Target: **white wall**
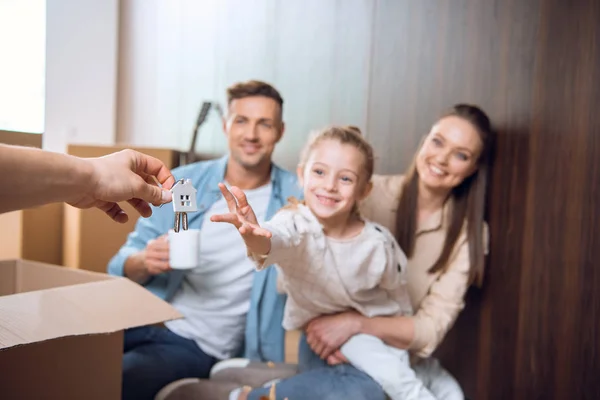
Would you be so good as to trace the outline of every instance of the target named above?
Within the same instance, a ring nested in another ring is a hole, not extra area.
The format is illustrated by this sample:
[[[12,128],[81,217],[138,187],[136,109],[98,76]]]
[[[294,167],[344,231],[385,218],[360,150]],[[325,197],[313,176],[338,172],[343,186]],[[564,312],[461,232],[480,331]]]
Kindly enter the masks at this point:
[[[131,145],[188,148],[196,116],[203,100],[218,100],[224,105],[224,92],[227,86],[239,80],[260,79],[272,83],[284,96],[284,118],[287,124],[286,136],[276,151],[275,160],[287,167],[293,167],[297,161],[298,153],[310,129],[333,123],[354,124],[365,129],[367,122],[370,50],[374,2],[370,0],[304,0],[300,1],[260,0],[121,0],[117,132],[117,142]],[[200,130],[198,152],[223,153],[227,147],[215,113]]]
[[[43,137],[43,147],[50,150],[62,152],[66,150],[67,143],[86,144],[115,144],[115,138],[119,4],[119,0],[47,0],[46,11],[46,102],[45,131]]]
[[[37,133],[42,133],[44,129],[45,53],[45,22],[46,0],[0,0],[0,129],[4,130]]]

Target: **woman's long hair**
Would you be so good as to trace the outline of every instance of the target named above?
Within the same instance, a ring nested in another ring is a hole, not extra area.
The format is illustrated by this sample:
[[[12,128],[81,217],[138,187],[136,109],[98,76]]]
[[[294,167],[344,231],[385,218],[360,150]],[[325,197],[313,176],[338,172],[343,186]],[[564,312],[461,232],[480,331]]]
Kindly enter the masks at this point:
[[[469,249],[470,273],[470,282],[481,286],[483,278],[484,264],[484,246],[483,231],[487,178],[490,166],[493,141],[493,132],[489,118],[481,109],[475,106],[466,104],[457,104],[441,117],[455,116],[462,118],[472,124],[479,134],[483,146],[478,162],[477,170],[451,191],[450,197],[453,201],[447,233],[442,251],[436,262],[429,269],[429,273],[443,272],[447,269],[449,259],[466,220],[467,237]],[[417,220],[417,204],[419,185],[419,178],[415,164],[416,156],[406,174],[398,207],[396,225],[398,242],[409,258],[413,255],[416,240]]]

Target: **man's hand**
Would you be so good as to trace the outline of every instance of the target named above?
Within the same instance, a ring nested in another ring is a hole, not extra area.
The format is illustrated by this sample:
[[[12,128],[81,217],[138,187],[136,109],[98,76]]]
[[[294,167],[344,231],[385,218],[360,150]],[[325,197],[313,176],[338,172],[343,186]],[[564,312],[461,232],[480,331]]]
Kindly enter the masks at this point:
[[[270,239],[272,236],[271,232],[259,226],[254,212],[248,203],[245,195],[242,190],[236,187],[232,187],[230,192],[224,184],[219,183],[219,187],[227,203],[230,212],[226,214],[213,215],[210,221],[217,222],[226,222],[235,226],[242,236],[246,245],[251,252],[262,255],[267,254],[270,250]]]
[[[168,235],[164,235],[149,241],[144,252],[144,263],[147,274],[154,276],[171,270],[171,267],[169,263],[169,248]]]
[[[143,285],[152,277],[161,273],[171,271],[171,267],[169,261],[169,248],[168,235],[164,235],[154,239],[150,240],[144,249],[129,256],[124,263],[124,275],[133,281]]]
[[[171,201],[172,197],[169,189],[174,185],[174,178],[168,168],[159,160],[153,157],[129,149],[98,158],[83,159],[91,169],[90,183],[87,190],[83,191],[80,197],[68,203],[74,207],[83,208],[97,207],[106,213],[117,222],[123,223],[127,221],[128,217],[124,210],[118,205],[118,201],[127,201],[144,217],[149,217],[152,213],[149,203],[157,206]],[[156,177],[164,189],[162,189],[155,185],[152,177]]]

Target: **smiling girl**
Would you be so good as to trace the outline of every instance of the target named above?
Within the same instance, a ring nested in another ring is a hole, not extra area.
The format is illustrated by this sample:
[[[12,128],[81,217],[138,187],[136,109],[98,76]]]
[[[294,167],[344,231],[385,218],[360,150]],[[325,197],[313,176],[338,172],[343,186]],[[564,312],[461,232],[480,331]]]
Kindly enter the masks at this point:
[[[412,315],[412,308],[406,285],[406,257],[387,228],[360,217],[358,205],[372,190],[371,178],[374,168],[373,149],[355,127],[330,127],[312,136],[303,152],[297,172],[303,188],[304,199],[302,203],[295,201],[275,215],[273,219],[260,227],[242,191],[236,187],[227,188],[221,184],[220,188],[228,204],[230,213],[211,217],[213,221],[231,223],[237,227],[245,242],[249,255],[260,269],[272,264],[278,264],[282,290],[288,295],[285,307],[283,325],[286,330],[303,329],[315,317],[352,310],[367,317],[405,315]],[[434,399],[410,367],[408,351],[386,345],[382,340],[370,335],[356,334],[342,346],[340,356],[374,379],[392,399]],[[323,366],[325,362],[303,341],[299,349],[300,369],[304,371]],[[437,174],[436,179],[442,176],[440,167],[432,164],[432,174]]]

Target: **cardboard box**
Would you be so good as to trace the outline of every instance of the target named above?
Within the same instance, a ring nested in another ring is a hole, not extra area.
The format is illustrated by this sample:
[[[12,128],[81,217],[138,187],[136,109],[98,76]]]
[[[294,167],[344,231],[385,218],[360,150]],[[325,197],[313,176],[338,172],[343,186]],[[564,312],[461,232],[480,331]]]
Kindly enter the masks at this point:
[[[129,233],[133,231],[139,215],[127,202],[119,203],[129,216],[129,221],[124,224],[115,223],[104,213],[96,209],[89,209],[83,210],[65,205],[64,215],[62,261],[64,265],[73,268],[80,268],[98,272],[105,272],[110,259],[125,242]],[[96,146],[68,145],[68,153],[74,155],[82,157],[98,157],[127,148],[131,148],[160,159],[168,167],[172,169],[179,165],[179,152],[171,149],[151,148],[141,148],[122,146]]]
[[[19,132],[13,131],[0,130],[0,143],[12,145],[40,148],[42,147],[42,134],[36,133]]]
[[[62,264],[62,230],[63,208],[62,204],[51,204],[46,206],[0,214],[0,259],[22,258],[54,264]],[[0,130],[0,143],[14,145],[41,148],[42,142],[42,134],[6,131]]]
[[[0,372],[0,397],[6,399],[77,399],[96,400],[119,399],[121,395],[123,336],[123,329],[162,322],[182,317],[175,309],[142,287],[126,279],[86,271],[74,270],[42,263],[20,260],[0,261]]]
[[[62,243],[63,203],[55,203],[29,209],[16,211],[0,214],[0,259],[10,259],[19,258],[61,265],[62,261]]]

